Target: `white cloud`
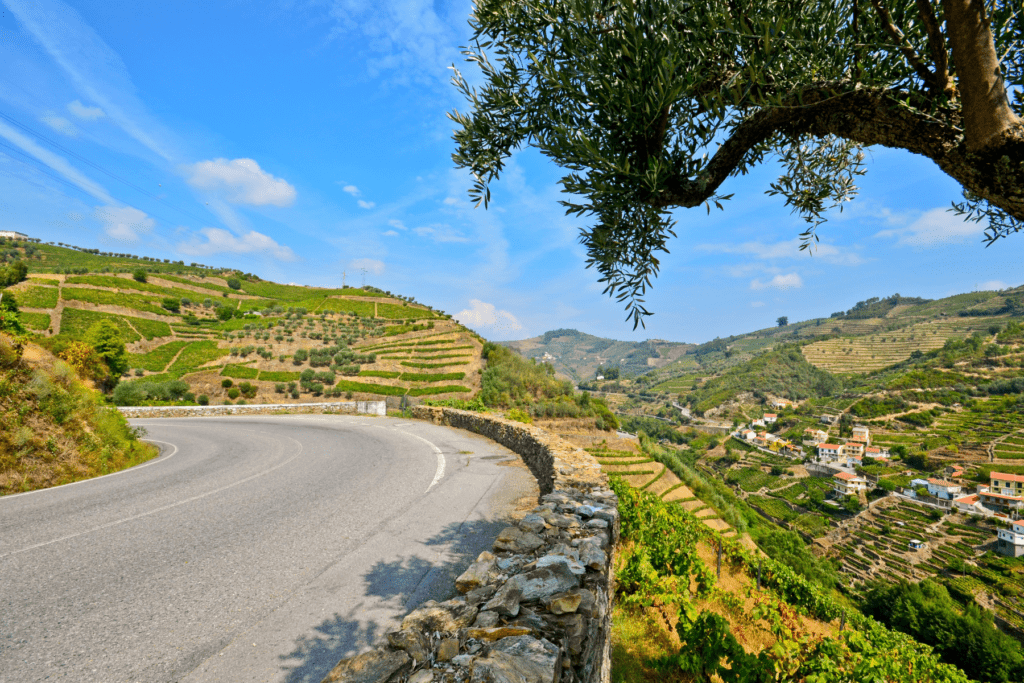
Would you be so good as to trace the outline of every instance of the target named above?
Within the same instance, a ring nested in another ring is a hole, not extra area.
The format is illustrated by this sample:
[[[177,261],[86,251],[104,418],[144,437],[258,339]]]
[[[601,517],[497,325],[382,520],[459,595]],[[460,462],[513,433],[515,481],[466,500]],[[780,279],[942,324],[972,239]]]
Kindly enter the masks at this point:
[[[230,160],[222,158],[199,162],[185,168],[188,175],[187,181],[195,188],[225,192],[228,201],[238,204],[246,204],[255,206],[272,205],[281,207],[290,206],[296,198],[296,189],[283,179],[277,178],[261,169],[256,161],[246,158]]]
[[[475,299],[469,301],[470,307],[457,313],[453,317],[460,323],[471,328],[489,327],[501,330],[508,330],[513,331],[522,329],[522,326],[514,315],[508,311],[496,309],[495,305]]]
[[[195,239],[190,243],[178,244],[178,250],[183,253],[195,255],[207,255],[217,253],[237,253],[241,254],[258,253],[267,253],[278,260],[287,261],[296,261],[297,257],[291,248],[280,244],[270,237],[259,232],[251,231],[239,237],[224,229],[207,227],[200,230],[206,241]]]
[[[794,289],[803,287],[803,281],[797,273],[782,275],[777,275],[768,282],[763,282],[756,279],[751,282],[750,289],[754,290],[775,289]]]
[[[132,242],[138,241],[140,235],[151,231],[155,225],[155,220],[142,211],[131,207],[101,206],[94,209],[94,215],[103,225],[103,229],[108,236],[119,241]]]
[[[1011,286],[1001,280],[993,280],[989,281],[983,282],[975,286],[975,291],[997,291],[1009,288]]]
[[[407,230],[407,228],[402,221],[396,219],[392,219],[388,221],[389,225],[400,230]]]
[[[469,242],[469,239],[446,224],[434,224],[432,225],[413,228],[413,232],[419,236],[428,238],[439,243],[447,243],[456,242],[460,243]]]
[[[355,197],[362,195],[357,186],[351,185],[346,185],[343,187],[343,191]]]
[[[766,304],[762,301],[753,301],[750,303],[751,307],[756,308],[762,307]]]
[[[371,209],[375,207],[375,203],[370,201],[358,200],[357,203],[360,208],[367,209]]]
[[[455,197],[446,197],[443,201],[444,204],[449,206],[459,204],[460,200]]]
[[[99,107],[91,107],[83,105],[79,100],[74,100],[67,105],[68,111],[80,119],[89,120],[94,120],[105,117],[104,111]]]
[[[963,242],[972,237],[979,237],[987,226],[984,222],[978,223],[966,221],[962,218],[943,208],[935,208],[924,213],[907,227],[880,231],[874,236],[879,237],[896,237],[898,245],[908,245],[926,248],[946,244]]]
[[[388,230],[381,234],[384,236],[392,237],[399,236],[398,232],[394,230]]]
[[[349,263],[349,268],[356,270],[361,270],[365,269],[368,272],[378,276],[384,273],[385,269],[385,263],[379,260],[367,258],[355,259]]]
[[[818,242],[814,243],[806,250],[800,250],[801,241],[798,237],[791,240],[768,244],[757,242],[747,242],[740,244],[706,244],[696,246],[697,250],[713,253],[739,254],[750,255],[760,259],[771,260],[789,258],[808,258],[809,255],[829,262],[850,265],[856,265],[863,263],[862,259],[848,248],[839,248],[829,244]]]
[[[77,137],[79,134],[79,130],[72,122],[65,118],[57,115],[50,114],[40,118],[44,123],[54,130],[68,137]]]

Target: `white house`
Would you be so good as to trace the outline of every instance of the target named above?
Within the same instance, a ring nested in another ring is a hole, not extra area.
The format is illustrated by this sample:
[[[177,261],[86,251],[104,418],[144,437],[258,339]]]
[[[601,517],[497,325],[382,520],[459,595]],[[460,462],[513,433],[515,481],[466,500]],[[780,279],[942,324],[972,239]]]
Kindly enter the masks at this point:
[[[998,540],[996,550],[1001,554],[1013,557],[1018,557],[1024,554],[1024,523],[1014,521],[1010,529],[999,529],[997,535]]]
[[[841,495],[856,495],[859,491],[867,490],[867,482],[864,478],[848,472],[839,472],[833,475],[833,487],[835,491]]]
[[[817,446],[817,454],[819,458],[823,457],[830,458],[837,458],[841,455],[842,446],[837,444],[823,443],[819,443]]]
[[[833,424],[839,421],[839,417],[835,415],[822,414],[820,417],[820,421],[825,424]]]
[[[756,432],[751,429],[746,429],[740,433],[742,438],[746,441],[753,441],[756,436]]]
[[[0,238],[24,239],[28,238],[28,235],[19,232],[8,230],[0,230]]]
[[[986,511],[980,503],[980,498],[976,493],[954,498],[953,503],[954,507],[959,511],[971,514],[982,514]]]
[[[926,485],[929,494],[941,499],[951,500],[961,493],[962,488],[959,484],[941,479],[929,478]]]
[[[766,422],[762,419],[754,419],[750,424],[751,427],[766,427]]]
[[[853,439],[860,441],[866,444],[870,444],[869,427],[862,425],[854,425],[852,428],[852,435]]]
[[[766,413],[763,417],[764,422],[767,424],[774,424],[777,420],[777,414],[773,413]]]
[[[771,406],[776,409],[785,409],[791,406],[791,402],[781,399],[776,399],[771,402]]]

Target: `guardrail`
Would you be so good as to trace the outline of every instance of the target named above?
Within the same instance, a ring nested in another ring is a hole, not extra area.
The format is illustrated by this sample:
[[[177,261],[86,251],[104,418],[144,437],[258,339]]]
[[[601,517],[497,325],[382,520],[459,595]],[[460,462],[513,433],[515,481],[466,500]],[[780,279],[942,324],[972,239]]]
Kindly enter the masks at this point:
[[[247,414],[261,414],[286,412],[295,413],[317,413],[330,412],[386,416],[386,401],[352,401],[350,402],[327,402],[292,404],[255,404],[204,406],[124,406],[117,408],[127,417],[172,417],[195,416],[213,416]]]

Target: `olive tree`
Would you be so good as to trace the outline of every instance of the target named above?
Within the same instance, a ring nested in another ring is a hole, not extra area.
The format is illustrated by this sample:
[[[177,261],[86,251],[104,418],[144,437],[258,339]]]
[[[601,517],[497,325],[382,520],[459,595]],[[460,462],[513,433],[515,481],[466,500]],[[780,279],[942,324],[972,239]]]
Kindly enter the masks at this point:
[[[448,114],[457,125],[455,165],[471,170],[475,180],[469,196],[484,206],[509,154],[525,145],[535,147],[568,171],[561,180],[568,214],[590,219],[580,236],[588,251],[587,267],[596,267],[607,292],[625,303],[635,326],[648,314],[642,299],[674,234],[673,209],[722,206],[727,180],[771,159],[781,164],[781,176],[767,188],[807,221],[801,248],[812,246],[827,211],[855,197],[867,146],[880,145],[926,156],[963,187],[964,200],[952,208],[969,219],[986,222],[988,243],[1020,230],[1024,219],[1024,96],[1024,13],[1018,0],[686,0],[475,0],[471,42],[463,54],[482,71],[482,84],[475,88],[456,68],[453,82],[469,102],[469,111]]]

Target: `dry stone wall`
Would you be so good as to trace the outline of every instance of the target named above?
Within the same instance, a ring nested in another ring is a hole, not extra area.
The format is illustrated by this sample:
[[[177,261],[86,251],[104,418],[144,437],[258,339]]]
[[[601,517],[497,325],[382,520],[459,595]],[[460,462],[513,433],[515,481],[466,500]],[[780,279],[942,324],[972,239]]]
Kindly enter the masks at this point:
[[[440,603],[429,601],[405,617],[399,630],[391,633],[376,649],[339,662],[323,683],[608,683],[610,676],[611,601],[614,589],[612,569],[619,528],[618,502],[598,464],[589,454],[540,429],[488,415],[445,408],[418,406],[411,409],[415,417],[478,433],[518,453],[537,479],[541,493],[539,505],[515,525],[504,529],[493,544],[493,552],[483,552],[455,582],[459,597]]]

